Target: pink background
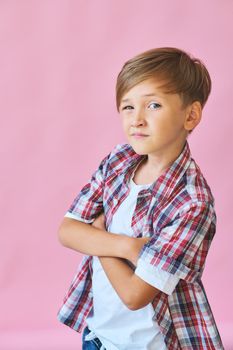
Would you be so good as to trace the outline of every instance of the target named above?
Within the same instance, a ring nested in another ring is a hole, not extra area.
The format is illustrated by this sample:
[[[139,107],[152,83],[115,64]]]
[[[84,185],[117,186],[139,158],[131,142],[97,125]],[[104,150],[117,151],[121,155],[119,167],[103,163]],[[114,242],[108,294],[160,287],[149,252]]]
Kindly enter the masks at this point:
[[[203,113],[203,120],[189,139],[192,155],[201,168],[215,196],[218,219],[217,231],[207,259],[203,280],[210,303],[222,338],[227,349],[233,349],[232,282],[232,155],[233,147],[232,126],[232,93],[233,31],[232,20],[233,2],[228,0],[189,1],[185,0],[169,1],[102,0],[98,1],[57,0],[23,1],[0,1],[0,96],[1,121],[0,134],[1,167],[0,178],[2,192],[0,198],[1,213],[0,292],[0,348],[4,350],[17,349],[29,350],[40,349],[81,349],[81,334],[58,322],[56,315],[82,256],[73,250],[65,248],[58,242],[57,230],[64,215],[74,198],[103,158],[115,144],[125,141],[115,104],[115,86],[116,78],[124,62],[138,53],[154,47],[171,46],[182,48],[202,59],[206,64],[212,77],[213,89]]]

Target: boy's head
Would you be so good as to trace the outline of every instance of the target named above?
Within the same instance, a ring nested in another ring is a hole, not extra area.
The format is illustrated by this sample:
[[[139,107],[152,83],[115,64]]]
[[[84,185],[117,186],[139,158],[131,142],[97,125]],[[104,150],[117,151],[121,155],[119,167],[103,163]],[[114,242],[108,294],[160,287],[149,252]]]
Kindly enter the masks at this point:
[[[145,118],[155,118],[155,116],[168,111],[168,105],[177,103],[177,108],[176,113],[183,113],[182,118],[182,123],[180,131],[181,138],[186,138],[200,121],[201,117],[201,112],[207,100],[211,90],[211,78],[206,68],[200,59],[194,58],[185,52],[177,48],[169,47],[150,49],[138,55],[127,61],[123,66],[117,78],[116,89],[116,103],[118,112],[122,115],[125,122],[125,128],[128,128],[128,133],[139,131],[143,132],[147,130],[147,126],[138,128],[134,122],[131,123],[130,118],[137,114],[137,118],[141,119]],[[163,97],[163,99],[149,97],[141,99],[141,92],[150,90],[150,88],[159,95]],[[157,105],[157,109],[147,109],[152,100]],[[161,125],[163,130],[169,125]],[[178,119],[174,119],[173,123],[177,123]],[[127,98],[127,104],[123,101]],[[170,113],[174,113],[171,107]],[[162,131],[158,128],[158,132]],[[172,120],[167,121],[172,123]],[[153,129],[156,133],[156,128]]]

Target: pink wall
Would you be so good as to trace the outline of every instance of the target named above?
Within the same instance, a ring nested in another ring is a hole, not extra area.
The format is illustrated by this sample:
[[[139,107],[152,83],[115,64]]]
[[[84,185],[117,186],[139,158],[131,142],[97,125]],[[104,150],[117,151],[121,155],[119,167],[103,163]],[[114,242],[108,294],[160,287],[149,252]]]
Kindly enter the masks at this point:
[[[126,60],[138,53],[154,47],[165,46],[175,46],[191,52],[206,63],[213,81],[213,90],[204,110],[202,122],[190,137],[189,141],[193,156],[200,166],[210,185],[216,200],[216,209],[218,216],[217,231],[207,261],[203,279],[211,306],[226,348],[233,344],[231,332],[233,324],[232,309],[232,244],[232,161],[233,142],[232,93],[233,31],[232,20],[233,2],[226,0],[218,1],[208,0],[146,1],[124,0],[76,1],[47,0],[37,1],[0,1],[0,93],[1,125],[0,132],[1,168],[0,177],[2,188],[0,200],[1,211],[0,296],[0,343],[4,344],[4,350],[15,349],[65,349],[76,349],[81,348],[81,335],[56,321],[56,314],[82,255],[60,245],[57,238],[57,229],[72,200],[103,157],[116,143],[125,141],[115,105],[115,83],[117,74]]]

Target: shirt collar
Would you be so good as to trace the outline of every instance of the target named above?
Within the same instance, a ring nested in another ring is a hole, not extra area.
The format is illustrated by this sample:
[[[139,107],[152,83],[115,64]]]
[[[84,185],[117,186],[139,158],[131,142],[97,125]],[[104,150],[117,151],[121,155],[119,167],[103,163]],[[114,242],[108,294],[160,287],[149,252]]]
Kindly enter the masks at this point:
[[[169,197],[174,188],[186,171],[189,166],[192,159],[189,145],[187,139],[182,150],[178,157],[175,160],[165,171],[163,174],[161,174],[151,186],[141,191],[149,192],[153,195],[158,196]],[[140,155],[136,153],[130,145],[129,157],[121,163],[121,166],[114,170],[119,174],[120,173],[125,174],[125,181],[129,181],[130,177],[132,174],[137,164],[141,161],[147,157],[147,155]]]

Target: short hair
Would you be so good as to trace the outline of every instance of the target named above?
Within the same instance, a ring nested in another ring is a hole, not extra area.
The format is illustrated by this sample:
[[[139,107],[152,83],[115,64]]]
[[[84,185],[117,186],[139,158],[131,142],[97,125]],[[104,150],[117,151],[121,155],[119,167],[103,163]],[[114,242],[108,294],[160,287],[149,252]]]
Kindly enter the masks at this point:
[[[176,93],[180,95],[182,102],[184,108],[195,101],[199,101],[203,109],[211,91],[211,79],[208,71],[203,62],[199,59],[194,57],[190,54],[180,49],[172,47],[161,47],[145,51],[126,61],[117,77],[116,88],[116,104],[118,113],[122,97],[133,87],[145,80],[153,78],[156,80],[166,82],[159,87],[166,93]]]

